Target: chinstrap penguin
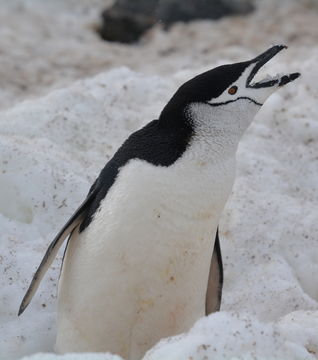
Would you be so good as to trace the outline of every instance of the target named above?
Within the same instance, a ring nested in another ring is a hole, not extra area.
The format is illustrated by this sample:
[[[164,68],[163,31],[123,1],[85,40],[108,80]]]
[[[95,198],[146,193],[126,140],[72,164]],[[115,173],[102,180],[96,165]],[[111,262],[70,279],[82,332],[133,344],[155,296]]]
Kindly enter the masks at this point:
[[[118,354],[127,360],[137,360],[160,339],[187,331],[197,319],[220,308],[223,274],[221,253],[218,235],[218,224],[220,216],[233,184],[235,173],[235,154],[241,137],[265,101],[275,90],[299,77],[299,73],[269,77],[259,82],[252,81],[260,68],[286,46],[277,44],[252,60],[219,67],[196,76],[181,86],[164,108],[159,117],[131,135],[123,144],[103,169],[83,202],[51,243],[41,263],[21,304],[19,315],[25,310],[62,243],[69,237],[63,261],[58,291],[57,352],[110,352]]]

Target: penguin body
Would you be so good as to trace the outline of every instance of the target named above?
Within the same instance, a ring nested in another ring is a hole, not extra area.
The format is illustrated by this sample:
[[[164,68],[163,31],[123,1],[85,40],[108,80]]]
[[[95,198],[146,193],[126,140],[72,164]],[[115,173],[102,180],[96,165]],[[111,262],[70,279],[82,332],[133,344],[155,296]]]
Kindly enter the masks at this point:
[[[119,173],[115,186],[110,189],[89,227],[81,233],[72,235],[65,257],[59,287],[58,333],[56,347],[57,352],[80,351],[90,351],[93,343],[94,351],[110,351],[119,354],[127,359],[138,359],[164,335],[169,336],[185,331],[200,317],[205,315],[205,302],[209,271],[218,221],[234,179],[233,166],[231,162],[218,171],[224,173],[223,177],[216,176],[209,165],[200,165],[200,159],[189,159],[189,163],[185,168],[185,162],[177,162],[170,168],[161,169],[140,160],[132,160]],[[193,193],[193,181],[199,184],[197,192]],[[206,192],[211,186],[211,182],[216,192]],[[194,174],[189,174],[187,168],[189,164],[192,169]],[[77,331],[86,333],[85,337],[81,337]],[[103,341],[96,335],[103,334]],[[115,306],[119,312],[111,310]],[[138,200],[138,212],[135,208]],[[202,166],[206,168],[198,170]]]
[[[298,73],[270,78],[257,83],[251,83],[259,68],[285,47],[277,45],[250,61],[222,66],[199,75],[181,86],[163,110],[158,120],[153,121],[130,136],[106,165],[92,187],[86,199],[51,244],[22,302],[19,313],[24,311],[62,242],[70,235],[63,263],[58,292],[58,317],[56,351],[61,352],[102,352],[110,351],[130,360],[140,359],[146,351],[162,338],[187,331],[199,317],[219,309],[223,277],[221,253],[218,235],[218,224],[220,216],[233,184],[235,172],[235,154],[240,138],[267,97],[277,88],[297,78]]]

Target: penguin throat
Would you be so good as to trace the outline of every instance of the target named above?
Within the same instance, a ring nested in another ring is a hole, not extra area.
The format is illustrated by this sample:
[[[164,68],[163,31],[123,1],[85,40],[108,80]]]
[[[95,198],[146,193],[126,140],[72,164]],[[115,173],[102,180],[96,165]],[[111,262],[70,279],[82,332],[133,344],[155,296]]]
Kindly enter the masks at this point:
[[[248,109],[244,106],[240,107],[236,103],[218,107],[211,107],[206,104],[200,103],[196,103],[190,105],[187,109],[187,117],[191,120],[194,131],[193,141],[201,142],[203,147],[204,146],[208,147],[206,151],[216,155],[225,156],[234,156],[236,152],[240,139],[251,122],[259,107],[254,105],[255,109]]]

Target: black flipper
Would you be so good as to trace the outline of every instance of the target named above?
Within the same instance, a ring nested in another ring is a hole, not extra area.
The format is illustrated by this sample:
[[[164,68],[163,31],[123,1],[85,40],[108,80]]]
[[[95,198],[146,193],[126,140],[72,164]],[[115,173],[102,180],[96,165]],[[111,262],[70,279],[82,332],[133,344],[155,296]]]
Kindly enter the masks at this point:
[[[21,303],[19,310],[18,315],[22,314],[26,308],[29,304],[35,293],[42,279],[55,258],[57,253],[64,241],[71,233],[76,227],[80,225],[83,220],[88,209],[90,207],[96,196],[97,191],[95,182],[90,191],[87,197],[83,203],[79,207],[67,222],[56,236],[49,246],[37,270],[34,275],[30,285]]]
[[[218,229],[217,229],[215,241],[214,248],[212,256],[207,288],[206,299],[206,315],[220,310],[222,294],[223,280],[223,268],[221,252],[218,233]]]

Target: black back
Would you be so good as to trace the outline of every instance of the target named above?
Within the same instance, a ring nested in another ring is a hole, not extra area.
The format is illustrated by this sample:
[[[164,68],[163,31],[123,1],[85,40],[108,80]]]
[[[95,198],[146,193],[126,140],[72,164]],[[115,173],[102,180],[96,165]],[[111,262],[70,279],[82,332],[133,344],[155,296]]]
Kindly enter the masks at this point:
[[[156,166],[170,166],[179,158],[186,149],[187,145],[190,140],[192,133],[191,127],[185,126],[181,129],[177,129],[172,126],[168,127],[160,124],[159,120],[154,120],[141,129],[132,134],[123,144],[118,150],[113,157],[105,166],[91,188],[88,197],[92,192],[96,193],[95,199],[87,210],[86,215],[80,227],[80,232],[84,230],[90,223],[95,212],[98,208],[101,202],[105,197],[108,191],[113,184],[119,172],[121,167],[125,165],[130,159],[139,159],[144,160]]]

